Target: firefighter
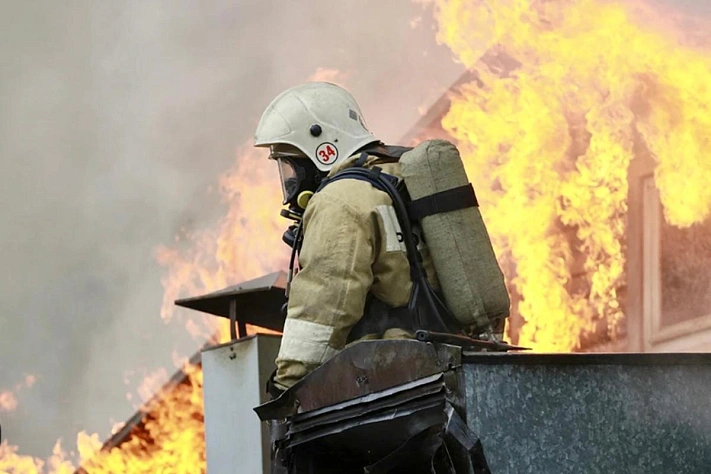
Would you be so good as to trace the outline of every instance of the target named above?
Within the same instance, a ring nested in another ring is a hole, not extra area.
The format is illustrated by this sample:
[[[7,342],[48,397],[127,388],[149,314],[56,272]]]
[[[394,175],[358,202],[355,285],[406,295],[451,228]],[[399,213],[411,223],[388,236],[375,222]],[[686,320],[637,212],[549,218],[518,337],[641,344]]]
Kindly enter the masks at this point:
[[[286,209],[281,213],[299,222],[288,230],[284,240],[295,248],[292,260],[298,254],[299,269],[290,286],[282,342],[276,362],[277,369],[270,385],[273,396],[290,387],[351,342],[363,339],[412,337],[414,329],[433,329],[446,332],[463,332],[500,341],[511,303],[471,186],[455,145],[445,141],[427,141],[414,148],[384,146],[367,128],[358,104],[349,92],[331,83],[313,82],[288,89],[273,100],[260,119],[255,136],[255,147],[270,147],[270,156],[278,166]],[[419,224],[434,229],[424,217],[441,219],[434,233],[423,234]],[[439,297],[436,264],[449,307]],[[459,183],[440,191],[427,188],[433,183]],[[418,197],[407,211],[404,201],[409,202],[408,190]],[[428,304],[420,305],[423,295]],[[348,170],[353,167],[373,170]],[[424,237],[430,238],[429,250]],[[378,180],[388,178],[388,185]]]
[[[387,174],[399,176],[399,164],[384,157],[389,152],[367,128],[359,106],[351,94],[342,88],[331,83],[315,82],[293,87],[280,94],[266,109],[258,125],[255,137],[255,147],[270,147],[270,158],[278,164],[284,198],[289,215],[302,220],[303,239],[298,260],[300,268],[291,283],[285,324],[272,387],[282,392],[321,365],[353,339],[412,337],[411,328],[406,307],[412,285],[400,228],[390,198],[367,182],[349,179],[333,183],[314,195],[317,188],[326,177],[355,164],[365,150],[372,150],[374,154],[368,153],[364,167],[380,166]],[[430,281],[437,282],[426,247],[420,246]]]

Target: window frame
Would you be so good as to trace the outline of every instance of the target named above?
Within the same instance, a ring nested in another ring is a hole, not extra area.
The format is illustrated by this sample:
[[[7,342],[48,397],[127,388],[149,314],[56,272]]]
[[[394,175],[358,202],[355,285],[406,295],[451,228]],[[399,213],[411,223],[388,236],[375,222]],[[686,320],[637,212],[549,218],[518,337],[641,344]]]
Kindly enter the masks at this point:
[[[665,343],[690,336],[696,336],[699,332],[711,329],[711,313],[700,315],[691,319],[665,326],[662,325],[661,246],[661,226],[663,221],[662,208],[659,192],[655,185],[653,173],[642,177],[642,277],[643,281],[642,290],[642,319],[644,347],[652,350]]]

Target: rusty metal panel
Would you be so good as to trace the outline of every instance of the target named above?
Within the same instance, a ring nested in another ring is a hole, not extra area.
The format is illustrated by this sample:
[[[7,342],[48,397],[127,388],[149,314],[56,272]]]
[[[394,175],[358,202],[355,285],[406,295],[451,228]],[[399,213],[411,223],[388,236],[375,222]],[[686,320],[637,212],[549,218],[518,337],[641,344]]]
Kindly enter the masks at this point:
[[[300,381],[282,396],[268,404],[255,409],[262,419],[275,419],[310,411],[384,390],[457,367],[461,362],[461,352],[459,347],[444,345],[426,344],[411,340],[375,340],[356,343],[336,355],[304,379]]]
[[[585,472],[590,473],[711,473],[711,354],[467,354],[463,356],[468,424],[481,438],[492,473],[500,474]]]
[[[280,343],[280,337],[271,335],[257,335],[209,348],[202,352],[205,434],[208,473],[270,473],[270,440],[267,426],[262,424],[251,408],[268,400],[264,387],[274,368],[274,362]]]
[[[346,400],[352,399],[441,372],[460,364],[460,353],[458,348],[442,345],[422,344],[415,341],[403,340],[401,341],[362,341],[336,355],[328,364],[321,367],[312,373],[308,384],[298,387],[295,394],[300,403],[300,411],[305,412]]]

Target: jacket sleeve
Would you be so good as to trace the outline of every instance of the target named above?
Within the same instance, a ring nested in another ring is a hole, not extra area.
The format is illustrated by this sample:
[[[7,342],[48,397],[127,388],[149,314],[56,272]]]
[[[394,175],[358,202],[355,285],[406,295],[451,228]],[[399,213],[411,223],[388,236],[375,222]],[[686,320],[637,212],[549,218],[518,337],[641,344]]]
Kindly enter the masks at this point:
[[[375,257],[374,244],[374,224],[369,215],[361,212],[337,196],[323,192],[313,197],[304,216],[304,238],[299,260],[301,269],[294,278],[291,287],[287,316],[277,363],[276,382],[285,387],[289,387],[341,350],[344,346],[350,330],[362,317],[367,294],[373,283],[372,265]]]

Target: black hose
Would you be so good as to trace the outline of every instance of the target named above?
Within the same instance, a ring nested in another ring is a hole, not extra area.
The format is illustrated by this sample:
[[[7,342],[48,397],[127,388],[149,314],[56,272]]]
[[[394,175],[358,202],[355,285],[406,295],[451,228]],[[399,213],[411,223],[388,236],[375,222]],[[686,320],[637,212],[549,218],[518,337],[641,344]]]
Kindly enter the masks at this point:
[[[294,271],[296,259],[301,247],[302,237],[301,233],[303,220],[300,220],[298,223],[294,233],[294,245],[293,245],[290,257],[288,274],[287,275],[287,282],[285,290],[286,297],[288,301],[290,286],[291,282],[294,275]]]

